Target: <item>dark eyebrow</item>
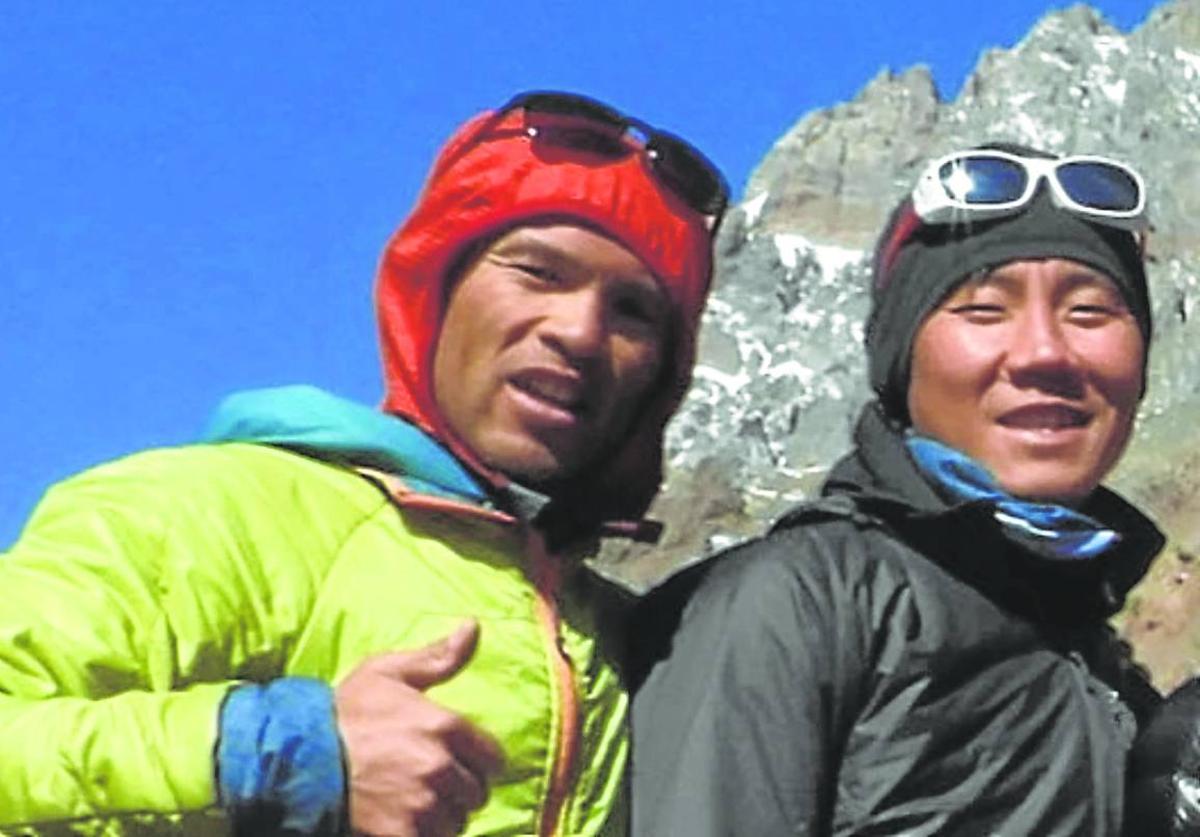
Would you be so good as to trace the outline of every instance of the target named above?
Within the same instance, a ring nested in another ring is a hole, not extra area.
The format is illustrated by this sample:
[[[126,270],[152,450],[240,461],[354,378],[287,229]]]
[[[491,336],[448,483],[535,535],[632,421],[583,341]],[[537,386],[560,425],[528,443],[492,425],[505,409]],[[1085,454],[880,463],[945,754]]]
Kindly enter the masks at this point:
[[[1117,283],[1101,270],[1082,264],[1075,264],[1066,278],[1064,291],[1071,291],[1083,286],[1095,286],[1121,293]],[[1005,271],[1008,265],[1002,265],[991,270],[981,271],[964,282],[964,286],[971,285],[978,287],[990,285],[998,286],[1003,290],[1008,290],[1019,284],[1019,278]]]
[[[1068,279],[1067,290],[1073,290],[1080,287],[1097,286],[1115,293],[1119,296],[1123,296],[1117,283],[1105,273],[1096,269],[1088,267],[1083,267],[1072,272]]]
[[[503,240],[492,250],[492,254],[504,257],[525,256],[532,256],[547,261],[553,265],[570,266],[575,262],[574,255],[564,248],[549,244],[538,239],[518,233],[507,237]]]
[[[1020,278],[1005,272],[1006,265],[997,268],[981,270],[971,275],[961,284],[961,288],[979,288],[991,286],[997,287],[1003,290],[1010,290],[1015,286],[1020,284]]]
[[[491,250],[491,254],[502,258],[533,257],[545,262],[550,268],[566,271],[570,271],[579,265],[579,261],[571,249],[546,242],[538,238],[518,232],[502,240]],[[631,285],[642,286],[644,278],[659,293],[666,295],[660,281],[644,266],[638,275],[619,277]]]

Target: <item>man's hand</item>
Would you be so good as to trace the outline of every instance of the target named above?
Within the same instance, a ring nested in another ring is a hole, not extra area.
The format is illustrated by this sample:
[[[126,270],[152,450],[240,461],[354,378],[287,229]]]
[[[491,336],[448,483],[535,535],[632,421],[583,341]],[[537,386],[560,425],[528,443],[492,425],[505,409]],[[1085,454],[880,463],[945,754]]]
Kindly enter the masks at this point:
[[[348,795],[351,826],[354,833],[395,837],[438,837],[460,833],[469,812],[481,806],[487,799],[487,779],[500,768],[504,756],[495,741],[464,718],[437,705],[423,694],[424,689],[453,677],[472,657],[479,635],[478,623],[469,621],[442,640],[415,651],[382,654],[364,661],[336,688],[335,701],[339,727],[348,760]]]

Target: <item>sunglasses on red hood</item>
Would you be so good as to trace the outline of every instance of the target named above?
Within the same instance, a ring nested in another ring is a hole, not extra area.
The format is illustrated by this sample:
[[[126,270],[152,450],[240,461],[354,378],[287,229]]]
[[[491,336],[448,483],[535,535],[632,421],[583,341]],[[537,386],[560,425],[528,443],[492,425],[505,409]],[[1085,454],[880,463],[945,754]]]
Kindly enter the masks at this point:
[[[554,91],[529,91],[518,94],[495,110],[493,120],[480,127],[480,137],[510,113],[522,110],[525,120],[520,130],[534,143],[613,160],[622,159],[634,153],[642,154],[655,178],[690,208],[709,219],[709,230],[715,230],[728,205],[730,188],[720,170],[697,148],[680,137],[625,114],[598,100],[578,94]]]

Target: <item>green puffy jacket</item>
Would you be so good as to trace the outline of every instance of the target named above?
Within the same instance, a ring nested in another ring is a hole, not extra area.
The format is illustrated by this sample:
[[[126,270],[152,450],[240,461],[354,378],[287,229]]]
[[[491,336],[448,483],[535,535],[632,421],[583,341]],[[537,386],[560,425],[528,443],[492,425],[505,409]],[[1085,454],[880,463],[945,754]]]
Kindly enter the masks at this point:
[[[335,683],[370,654],[419,647],[442,637],[470,616],[482,625],[478,649],[464,670],[428,694],[487,730],[505,747],[506,765],[492,785],[489,800],[469,821],[466,834],[607,834],[625,832],[626,696],[614,670],[599,650],[591,612],[569,583],[551,590],[554,562],[529,550],[539,542],[524,525],[483,506],[408,491],[394,473],[369,479],[352,467],[264,444],[222,443],[153,451],[131,456],[65,481],[49,491],[14,548],[0,559],[0,834],[221,834],[229,827],[215,800],[214,757],[220,704],[228,691],[239,683],[299,674]]]

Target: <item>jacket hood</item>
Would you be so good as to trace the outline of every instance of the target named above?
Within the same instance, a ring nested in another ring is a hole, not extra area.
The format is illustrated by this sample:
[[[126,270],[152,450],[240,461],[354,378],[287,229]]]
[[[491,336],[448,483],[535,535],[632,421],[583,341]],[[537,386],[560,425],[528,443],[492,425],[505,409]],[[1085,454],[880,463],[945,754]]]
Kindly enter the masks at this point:
[[[375,468],[399,475],[412,489],[442,497],[484,504],[488,496],[467,470],[441,446],[414,425],[309,386],[298,385],[241,392],[226,397],[214,412],[200,438],[205,442],[239,441],[275,445],[309,454],[316,458]]]
[[[594,228],[627,247],[647,265],[664,288],[670,302],[673,324],[663,383],[656,388],[627,439],[590,472],[574,480],[575,496],[554,498],[581,524],[588,518],[640,517],[657,491],[662,477],[662,431],[690,384],[699,319],[712,274],[710,222],[659,183],[640,148],[617,160],[537,146],[525,130],[522,110],[505,113],[487,112],[469,121],[453,135],[436,160],[413,212],[390,240],[383,255],[376,284],[376,300],[386,392],[382,409],[403,416],[445,443],[461,459],[492,485],[505,486],[507,478],[488,469],[451,433],[435,403],[432,382],[432,362],[453,272],[469,246],[495,237],[521,224],[559,218]]]

